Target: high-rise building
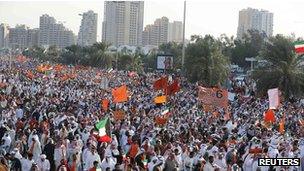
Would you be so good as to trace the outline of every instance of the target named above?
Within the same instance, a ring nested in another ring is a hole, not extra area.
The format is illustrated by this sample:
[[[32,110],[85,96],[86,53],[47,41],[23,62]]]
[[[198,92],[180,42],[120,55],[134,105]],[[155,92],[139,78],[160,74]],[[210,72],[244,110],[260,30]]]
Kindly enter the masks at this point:
[[[6,24],[2,23],[0,26],[0,49],[3,48],[8,48],[9,46],[9,26]]]
[[[9,28],[9,33],[8,37],[9,41],[9,47],[13,49],[24,49],[28,47],[30,47],[37,46],[38,44],[39,29],[30,29],[25,25],[18,25],[14,28]]]
[[[75,42],[74,35],[72,31],[64,27],[65,26],[61,23],[57,23],[55,19],[52,17],[46,14],[45,14],[40,17],[39,30],[39,46],[45,46],[43,47],[53,46],[53,45],[58,47],[59,48],[64,48],[71,45],[76,43]]]
[[[168,32],[168,42],[174,42],[181,43],[183,38],[183,23],[180,21],[174,21],[171,23],[169,23]]]
[[[28,43],[28,29],[30,28],[25,25],[18,25],[14,28],[10,28],[9,31],[9,42],[10,48],[15,49],[25,49],[27,47]]]
[[[142,42],[143,21],[144,15],[144,1],[105,1],[104,8],[104,17],[102,27],[102,40],[115,46],[125,45],[136,46],[141,46]]]
[[[156,19],[154,23],[154,24],[146,26],[143,32],[143,45],[149,45],[158,46],[164,43],[167,43],[168,41],[168,35],[169,19],[166,17],[161,17],[163,18]]]
[[[27,38],[28,36],[27,43],[27,47],[31,47],[38,46],[39,36],[39,29],[37,28],[33,29],[28,29],[28,34]]]
[[[267,37],[272,36],[273,32],[273,13],[267,12],[269,11],[255,9],[249,8],[248,8],[240,11],[239,12],[239,21],[238,25],[237,36],[238,38],[242,38],[244,34],[248,32],[248,30],[256,30],[260,32],[265,34]]]
[[[97,40],[97,21],[98,17],[97,14],[90,10],[90,11],[87,12],[80,15],[82,15],[82,19],[81,24],[78,35],[78,44],[82,46],[89,46],[94,44]]]

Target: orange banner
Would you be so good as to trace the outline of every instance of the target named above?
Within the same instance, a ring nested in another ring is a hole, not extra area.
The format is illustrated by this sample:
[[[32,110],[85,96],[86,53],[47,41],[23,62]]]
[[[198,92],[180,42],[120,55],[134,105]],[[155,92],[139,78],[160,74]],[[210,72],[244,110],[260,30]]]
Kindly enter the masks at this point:
[[[198,95],[198,99],[204,104],[207,105],[211,105],[215,107],[228,108],[228,91],[224,89],[214,88],[199,87]]]

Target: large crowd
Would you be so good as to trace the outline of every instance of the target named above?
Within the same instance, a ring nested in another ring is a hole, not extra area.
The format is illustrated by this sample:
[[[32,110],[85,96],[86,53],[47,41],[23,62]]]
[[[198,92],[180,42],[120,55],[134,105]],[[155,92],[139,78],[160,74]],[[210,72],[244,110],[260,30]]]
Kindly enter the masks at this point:
[[[22,62],[15,61],[10,65],[8,61],[0,60],[0,138],[1,142],[0,151],[0,171],[98,171],[126,171],[130,170],[167,171],[255,171],[282,170],[299,171],[304,170],[304,166],[280,167],[262,167],[257,164],[258,158],[300,158],[304,164],[304,133],[303,129],[304,109],[303,101],[295,99],[283,99],[280,108],[275,111],[277,122],[269,124],[263,122],[263,116],[268,107],[268,97],[257,97],[253,84],[249,79],[239,82],[230,77],[231,86],[228,91],[236,95],[230,100],[228,110],[230,114],[229,118],[225,117],[228,111],[217,108],[212,111],[205,111],[198,99],[198,84],[192,84],[177,74],[171,74],[170,79],[179,81],[180,91],[170,96],[167,103],[159,105],[153,102],[154,97],[163,94],[161,90],[157,91],[153,90],[153,83],[165,74],[161,73],[130,73],[126,71],[102,70],[96,68],[65,66],[60,72],[73,72],[75,78],[63,79],[58,72],[53,70],[42,73],[35,71],[40,62],[33,60]],[[106,117],[110,118],[110,131],[111,141],[103,142],[98,139],[94,133],[96,123]],[[128,89],[128,101],[121,103],[113,103],[111,89],[125,84]],[[155,117],[160,115],[165,110],[169,110],[165,124],[159,124],[155,122]],[[123,119],[116,119],[113,113],[119,109],[125,114]],[[104,99],[109,99],[109,110],[104,110],[100,102]],[[284,133],[278,131],[279,122],[284,117]],[[34,76],[29,78],[29,72]]]

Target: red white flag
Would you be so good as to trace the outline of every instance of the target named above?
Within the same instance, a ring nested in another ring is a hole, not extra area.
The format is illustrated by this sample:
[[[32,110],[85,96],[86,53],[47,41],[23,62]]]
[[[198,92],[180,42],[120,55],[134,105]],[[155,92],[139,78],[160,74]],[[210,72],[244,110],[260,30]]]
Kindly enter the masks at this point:
[[[275,89],[270,89],[268,90],[269,102],[269,109],[277,109],[279,106],[280,101],[279,96],[279,89],[277,88],[273,88]]]

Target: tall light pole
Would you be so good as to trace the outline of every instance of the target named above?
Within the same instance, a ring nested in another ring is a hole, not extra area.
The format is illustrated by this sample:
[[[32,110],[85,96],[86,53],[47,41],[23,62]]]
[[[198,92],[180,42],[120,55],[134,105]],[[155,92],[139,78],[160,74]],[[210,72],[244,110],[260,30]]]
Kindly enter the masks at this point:
[[[185,70],[184,65],[185,51],[185,28],[186,14],[186,1],[184,1],[184,8],[183,23],[183,40],[182,44],[183,42],[182,53],[182,72],[184,75]]]
[[[12,52],[13,51],[9,50],[9,68],[11,71],[12,63],[12,58],[11,60],[12,56]]]

